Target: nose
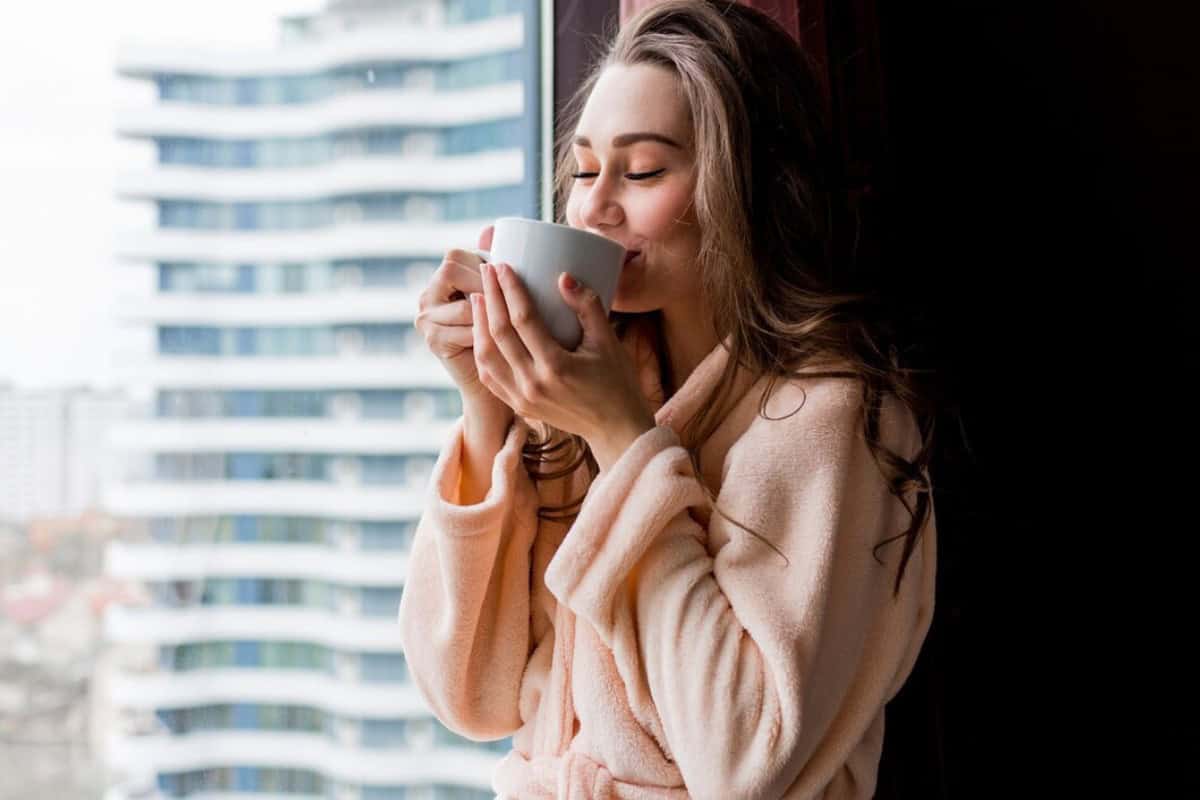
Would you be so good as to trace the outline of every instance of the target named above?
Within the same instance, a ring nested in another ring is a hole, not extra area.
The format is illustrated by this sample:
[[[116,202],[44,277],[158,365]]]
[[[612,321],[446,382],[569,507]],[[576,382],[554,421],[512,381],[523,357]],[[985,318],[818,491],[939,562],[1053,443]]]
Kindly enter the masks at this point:
[[[617,200],[611,181],[602,175],[597,177],[589,189],[580,209],[580,219],[586,228],[598,231],[620,225],[624,218],[623,210]]]

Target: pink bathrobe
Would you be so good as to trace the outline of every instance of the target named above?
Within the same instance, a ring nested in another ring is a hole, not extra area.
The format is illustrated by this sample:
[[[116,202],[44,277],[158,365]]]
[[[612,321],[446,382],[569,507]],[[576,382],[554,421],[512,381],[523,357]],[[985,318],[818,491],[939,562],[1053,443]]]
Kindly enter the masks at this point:
[[[911,558],[898,597],[892,594],[902,540],[871,554],[873,545],[908,528],[909,514],[889,492],[861,434],[858,384],[841,378],[778,381],[764,419],[757,411],[765,380],[752,386],[744,371],[734,383],[738,404],[702,449],[703,476],[726,513],[770,540],[789,560],[712,511],[677,433],[719,379],[729,353],[719,345],[664,406],[654,352],[634,327],[625,339],[658,422],[588,487],[586,469],[540,487],[542,501],[555,504],[588,492],[574,525],[537,520],[539,494],[519,458],[530,428],[518,418],[493,464],[491,490],[478,505],[459,505],[461,419],[439,456],[414,542],[399,616],[402,642],[414,682],[442,723],[478,741],[514,735],[514,748],[495,769],[492,786],[502,798],[636,799],[647,798],[870,798],[874,791],[884,731],[884,706],[904,685],[927,632],[934,607],[935,527],[932,515]],[[883,408],[883,442],[910,458],[920,445],[912,418],[894,400]]]

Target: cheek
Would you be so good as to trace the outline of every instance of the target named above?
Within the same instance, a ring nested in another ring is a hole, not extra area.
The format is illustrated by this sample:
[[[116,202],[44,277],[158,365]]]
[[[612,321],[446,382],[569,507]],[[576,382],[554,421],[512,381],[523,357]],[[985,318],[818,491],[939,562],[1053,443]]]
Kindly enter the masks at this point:
[[[572,227],[582,227],[579,220],[579,208],[581,204],[581,200],[578,192],[574,186],[568,194],[566,203],[565,214],[566,224]]]
[[[641,222],[640,226],[645,233],[653,238],[671,238],[681,232],[675,230],[676,226],[689,212],[691,193],[687,188],[663,187],[660,191],[646,197],[639,204],[637,215]]]

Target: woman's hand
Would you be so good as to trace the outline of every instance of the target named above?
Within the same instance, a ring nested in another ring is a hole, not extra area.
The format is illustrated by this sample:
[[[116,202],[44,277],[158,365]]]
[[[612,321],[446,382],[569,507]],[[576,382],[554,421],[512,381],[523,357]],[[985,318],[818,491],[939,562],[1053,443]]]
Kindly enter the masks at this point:
[[[610,466],[638,436],[656,426],[655,420],[642,394],[634,365],[610,324],[598,295],[563,272],[559,280],[559,291],[580,320],[584,337],[574,352],[564,349],[549,333],[523,283],[507,264],[482,264],[481,271],[483,294],[471,294],[475,369],[482,384],[518,414],[586,438],[602,470]]]
[[[482,405],[499,410],[500,401],[480,383],[471,351],[473,344],[473,319],[469,296],[482,291],[480,270],[481,258],[469,250],[453,249],[446,252],[441,264],[419,298],[419,309],[414,325],[421,332],[427,347],[440,361],[468,403],[476,401]],[[480,234],[477,245],[483,250],[490,249],[494,227],[489,225]]]

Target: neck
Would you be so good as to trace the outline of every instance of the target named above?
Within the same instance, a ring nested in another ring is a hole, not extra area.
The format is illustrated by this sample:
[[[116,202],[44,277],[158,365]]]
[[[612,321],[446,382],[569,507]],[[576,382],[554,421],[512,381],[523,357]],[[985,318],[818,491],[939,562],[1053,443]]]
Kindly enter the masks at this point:
[[[711,316],[698,308],[663,308],[662,310],[662,321],[663,335],[669,359],[673,390],[677,392],[696,368],[719,343],[712,325]]]

